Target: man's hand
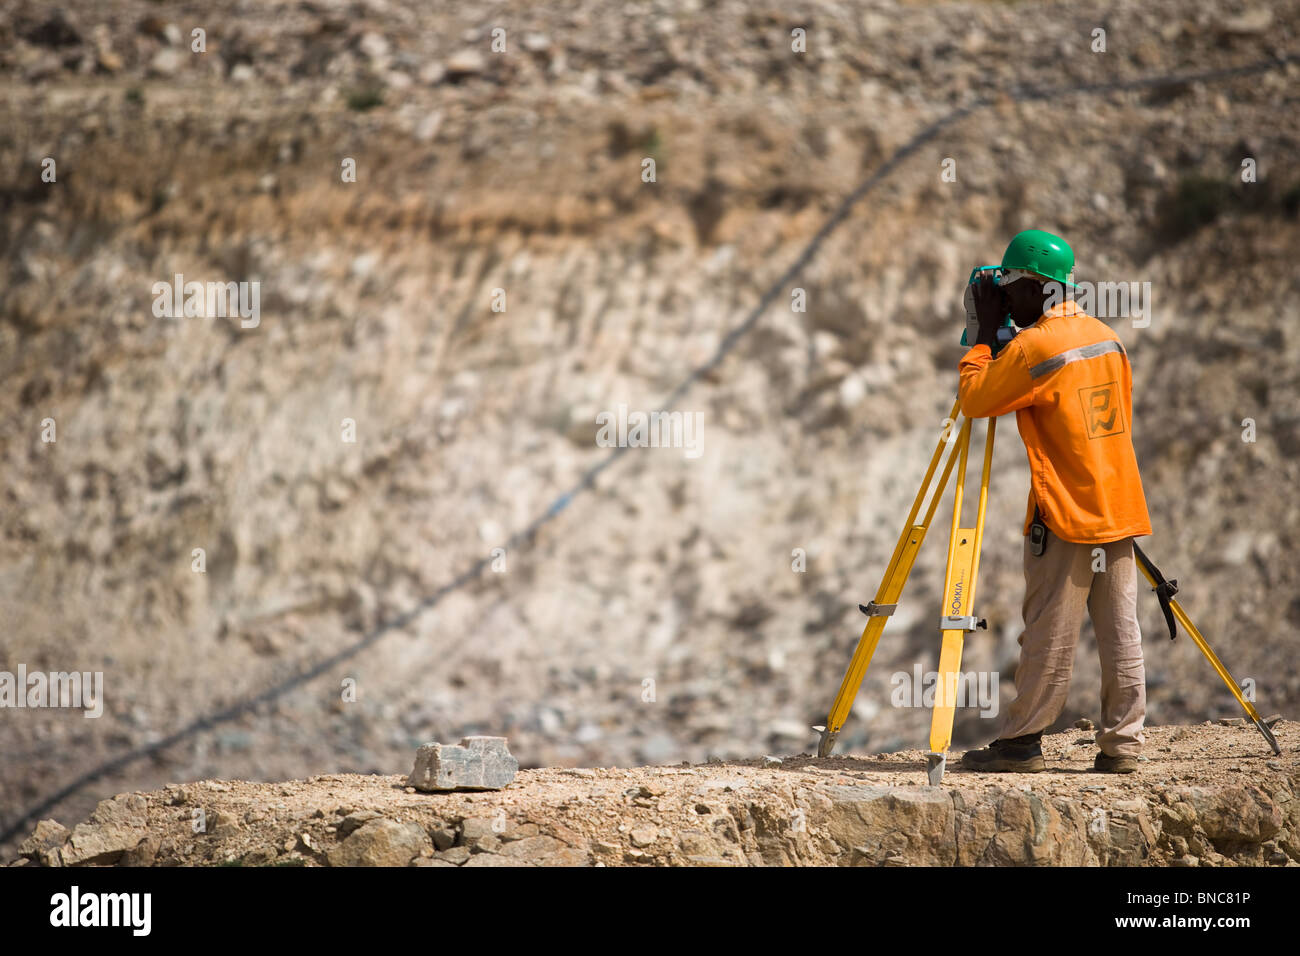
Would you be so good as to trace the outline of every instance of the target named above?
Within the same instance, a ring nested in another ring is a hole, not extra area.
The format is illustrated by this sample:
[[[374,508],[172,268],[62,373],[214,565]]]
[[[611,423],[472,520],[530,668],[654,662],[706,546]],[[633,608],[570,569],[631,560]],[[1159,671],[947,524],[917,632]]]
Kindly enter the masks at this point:
[[[971,291],[979,329],[979,333],[975,343],[995,347],[997,331],[1004,320],[1006,308],[1004,292],[991,279],[975,282]]]

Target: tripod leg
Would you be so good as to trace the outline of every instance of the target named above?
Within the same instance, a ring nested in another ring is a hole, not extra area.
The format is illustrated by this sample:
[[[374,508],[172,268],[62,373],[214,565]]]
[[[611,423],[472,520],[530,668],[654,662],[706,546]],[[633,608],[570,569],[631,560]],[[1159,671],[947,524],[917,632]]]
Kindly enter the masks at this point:
[[[1275,755],[1281,755],[1280,747],[1270,728],[1266,725],[1256,709],[1250,701],[1246,700],[1237,684],[1188,615],[1176,599],[1169,599],[1169,606],[1178,621],[1215,670],[1269,745]],[[1135,546],[1135,553],[1138,557],[1138,564],[1144,575],[1153,587],[1158,587],[1157,576],[1159,571],[1153,572],[1153,568],[1146,556]]]
[[[1177,600],[1171,600],[1170,604],[1178,620],[1229,689],[1267,742],[1275,755],[1281,755],[1280,748],[1271,730],[1263,721],[1253,704],[1244,697],[1235,681],[1188,616]]]
[[[931,785],[940,784],[946,767],[946,752],[950,744],[958,696],[961,660],[965,634],[984,624],[970,613],[974,603],[995,433],[995,419],[989,419],[975,528],[961,528],[960,524],[971,422],[967,421],[963,429],[958,477],[955,485],[954,508],[941,621],[942,641],[930,737],[930,752],[927,758],[927,775]]]
[[[861,607],[869,617],[829,713],[826,726],[813,728],[821,734],[818,750],[818,757],[828,756],[849,713],[889,617],[898,603],[929,525],[946,486],[956,457],[956,446],[951,450],[924,519],[918,524],[917,519],[945,448],[951,444],[950,430],[959,413],[959,402],[955,401],[948,417],[946,427],[933,453],[926,472],[875,598],[870,604]]]

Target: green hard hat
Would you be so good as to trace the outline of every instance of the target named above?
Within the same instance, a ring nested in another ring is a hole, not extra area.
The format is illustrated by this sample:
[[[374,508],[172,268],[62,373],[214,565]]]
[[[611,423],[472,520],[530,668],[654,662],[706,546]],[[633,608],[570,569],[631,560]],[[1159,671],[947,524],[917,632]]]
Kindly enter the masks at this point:
[[[1067,288],[1076,288],[1071,278],[1075,262],[1073,251],[1067,243],[1059,237],[1041,230],[1032,229],[1023,231],[1014,236],[1004,254],[1001,264],[1002,270],[1015,269],[1033,273],[1047,280],[1060,282]]]

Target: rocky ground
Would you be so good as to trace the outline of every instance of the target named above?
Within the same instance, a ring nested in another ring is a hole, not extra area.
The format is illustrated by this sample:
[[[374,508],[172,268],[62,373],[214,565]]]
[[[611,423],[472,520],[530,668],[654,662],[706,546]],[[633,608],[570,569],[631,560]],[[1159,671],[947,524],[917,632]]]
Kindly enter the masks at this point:
[[[1092,773],[1093,737],[1078,729],[1044,739],[1047,774],[979,774],[960,770],[955,753],[942,787],[925,786],[925,754],[914,750],[869,756],[794,757],[661,767],[525,770],[503,791],[431,795],[405,788],[405,776],[330,774],[284,783],[202,781],[103,800],[88,820],[70,831],[53,820],[43,821],[19,848],[18,865],[81,866],[446,866],[1045,865],[1300,866],[1300,763],[1294,753],[1300,739],[1295,722],[1280,722],[1274,728],[1284,754],[1274,759],[1253,727],[1207,725],[1154,728],[1139,772],[1122,776]]]
[[[595,414],[621,404],[653,410],[791,263],[839,201],[914,133],[970,95],[1023,83],[1064,84],[1242,64],[1300,48],[1300,9],[1210,0],[1121,0],[1096,15],[1072,3],[634,3],[432,5],[418,2],[0,3],[0,621],[0,668],[104,671],[105,716],[50,710],[0,713],[0,826],[104,760],[150,744],[349,646],[494,551],[607,453],[595,445]],[[862,626],[856,603],[871,597],[956,386],[961,285],[972,265],[995,260],[1014,230],[1038,225],[1069,237],[1085,277],[1152,282],[1156,318],[1146,329],[1115,323],[1135,365],[1135,439],[1156,531],[1146,550],[1184,588],[1183,601],[1238,679],[1251,681],[1263,712],[1297,710],[1300,515],[1300,194],[1297,68],[1135,93],[996,106],[946,129],[853,210],[799,280],[808,311],[793,312],[785,290],[754,332],[678,406],[704,415],[703,454],[631,453],[502,566],[293,689],[111,772],[63,801],[56,814],[82,818],[104,794],[214,777],[284,780],[319,771],[392,771],[423,740],[506,734],[524,767],[632,766],[810,748]],[[935,663],[942,549],[932,544],[922,557],[840,742],[854,752],[895,751],[926,739],[928,711],[890,705],[891,675]],[[1017,651],[1026,465],[1009,418],[1001,427],[978,605],[991,627],[968,645],[966,669],[995,674],[1007,699]],[[1154,601],[1144,595],[1151,722],[1187,724],[1237,711],[1190,641],[1168,642]],[[261,324],[154,318],[151,285],[179,272],[196,279],[262,283]],[[1095,643],[1085,628],[1072,697],[1058,730],[1098,707]],[[970,709],[958,712],[957,746],[985,743],[992,724]],[[1243,156],[1257,161],[1258,182],[1239,181]],[[807,53],[791,53],[791,30],[807,30]],[[1105,55],[1089,49],[1096,27],[1108,31]],[[657,182],[641,182],[644,159],[657,161]]]

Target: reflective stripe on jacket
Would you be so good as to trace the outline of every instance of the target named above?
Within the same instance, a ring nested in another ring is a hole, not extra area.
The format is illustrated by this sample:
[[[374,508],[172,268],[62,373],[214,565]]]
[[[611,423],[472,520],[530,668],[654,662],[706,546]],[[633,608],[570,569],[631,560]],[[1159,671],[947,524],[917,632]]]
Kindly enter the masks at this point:
[[[1152,533],[1132,440],[1131,368],[1120,340],[1110,328],[1067,301],[1051,308],[1031,327],[1017,334],[994,360],[987,345],[972,347],[959,363],[961,412],[969,418],[995,417],[1014,411],[1031,467],[1031,487],[1025,524],[1027,535],[1036,502],[1049,529],[1063,540],[1085,543],[1103,543]]]

